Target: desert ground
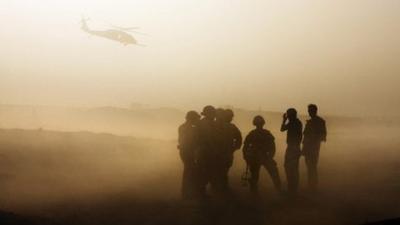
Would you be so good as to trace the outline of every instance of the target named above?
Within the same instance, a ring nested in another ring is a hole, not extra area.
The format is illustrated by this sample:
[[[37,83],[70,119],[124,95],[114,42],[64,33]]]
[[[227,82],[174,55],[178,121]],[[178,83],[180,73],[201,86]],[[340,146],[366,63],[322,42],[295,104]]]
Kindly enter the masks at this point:
[[[213,195],[206,201],[180,200],[180,182],[182,167],[176,147],[176,128],[183,120],[184,112],[170,109],[148,111],[126,109],[76,110],[39,110],[35,112],[2,106],[1,111],[0,150],[0,219],[6,224],[65,224],[88,225],[161,224],[267,224],[275,225],[298,224],[345,224],[358,224],[390,218],[400,217],[400,126],[393,120],[351,118],[327,116],[328,128],[328,142],[322,145],[320,161],[320,188],[316,194],[307,191],[304,159],[301,160],[301,191],[297,199],[290,199],[275,192],[268,174],[262,170],[260,184],[260,197],[256,198],[250,195],[247,187],[241,186],[240,177],[246,167],[240,151],[236,151],[234,165],[230,172],[230,182],[234,195],[224,200]],[[251,117],[257,114],[265,115],[268,127],[277,138],[277,162],[284,182],[283,157],[285,148],[284,134],[279,133],[280,113],[261,112],[236,110],[235,122],[245,136],[251,128]],[[302,116],[303,123],[307,117]]]

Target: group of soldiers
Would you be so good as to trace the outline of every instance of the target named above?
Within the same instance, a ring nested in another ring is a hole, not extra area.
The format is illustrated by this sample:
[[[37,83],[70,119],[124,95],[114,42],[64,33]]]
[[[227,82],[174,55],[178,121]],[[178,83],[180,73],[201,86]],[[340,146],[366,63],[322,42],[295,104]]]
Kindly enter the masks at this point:
[[[234,115],[233,111],[229,109],[215,108],[209,105],[204,108],[200,115],[195,111],[189,111],[186,115],[186,122],[179,127],[178,149],[184,165],[182,183],[182,197],[187,198],[205,197],[207,187],[209,184],[214,192],[220,194],[229,193],[228,172],[232,165],[234,152],[242,147],[242,136],[240,131],[232,122]],[[307,108],[310,117],[305,126],[304,130],[301,122],[297,117],[297,112],[293,107],[284,112],[281,128],[281,132],[287,132],[287,146],[284,164],[287,180],[289,194],[296,195],[299,184],[299,159],[303,154],[307,165],[309,186],[312,190],[316,189],[318,181],[317,166],[321,142],[326,142],[326,128],[325,121],[317,115],[318,107],[311,103]],[[254,128],[246,137],[243,144],[243,156],[250,174],[248,181],[252,193],[258,193],[258,183],[260,167],[264,166],[270,175],[277,190],[282,193],[282,186],[278,168],[274,157],[276,149],[274,137],[270,131],[264,128],[265,122],[264,118],[259,115],[254,117],[253,122]]]

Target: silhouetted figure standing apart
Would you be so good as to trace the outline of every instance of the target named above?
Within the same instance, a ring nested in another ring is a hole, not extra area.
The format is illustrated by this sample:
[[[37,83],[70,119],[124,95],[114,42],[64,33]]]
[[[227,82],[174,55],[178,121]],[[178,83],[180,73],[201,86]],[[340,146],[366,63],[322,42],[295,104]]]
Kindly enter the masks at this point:
[[[310,190],[316,190],[318,182],[317,166],[319,155],[321,142],[325,142],[326,140],[327,133],[325,120],[317,115],[318,107],[314,104],[310,104],[308,107],[308,111],[310,118],[306,123],[304,131],[303,147],[302,152],[305,157],[306,164],[308,173],[308,182]]]
[[[184,165],[182,181],[182,190],[181,188],[183,198],[191,198],[197,196],[198,186],[198,174],[196,162],[196,157],[199,146],[199,139],[198,124],[200,119],[200,115],[194,111],[189,111],[186,115],[186,119],[185,123],[180,126],[178,132],[179,132],[178,143],[178,147],[183,164]]]
[[[269,173],[276,188],[279,192],[281,189],[281,182],[276,162],[275,163],[274,157],[276,148],[275,145],[274,137],[271,132],[263,128],[265,121],[262,116],[256,116],[253,120],[253,124],[257,128],[253,130],[246,136],[244,143],[243,150],[243,156],[249,167],[251,175],[249,182],[250,184],[250,189],[252,193],[258,193],[258,183],[260,167],[264,166]]]
[[[216,137],[217,139],[216,124],[215,120],[216,114],[216,109],[212,106],[205,106],[202,112],[203,117],[199,123],[199,148],[198,161],[200,180],[199,186],[201,195],[205,196],[207,184],[210,182],[213,187],[217,187],[217,175],[215,172],[219,166],[218,161],[218,147]]]
[[[283,121],[281,127],[281,132],[287,131],[287,147],[285,155],[285,160],[284,165],[286,173],[289,193],[293,195],[297,194],[299,183],[299,160],[301,153],[300,145],[302,138],[302,125],[301,121],[297,117],[297,112],[294,108],[290,108],[283,116]]]
[[[229,190],[229,178],[228,174],[230,169],[233,164],[233,160],[234,154],[235,151],[241,148],[242,144],[242,136],[240,131],[236,125],[232,123],[232,122],[234,115],[233,111],[231,109],[227,109],[225,110],[224,111],[224,117],[223,117],[226,128],[225,135],[226,135],[227,143],[227,147],[225,152],[223,164],[222,179],[222,183],[223,187],[225,190]]]

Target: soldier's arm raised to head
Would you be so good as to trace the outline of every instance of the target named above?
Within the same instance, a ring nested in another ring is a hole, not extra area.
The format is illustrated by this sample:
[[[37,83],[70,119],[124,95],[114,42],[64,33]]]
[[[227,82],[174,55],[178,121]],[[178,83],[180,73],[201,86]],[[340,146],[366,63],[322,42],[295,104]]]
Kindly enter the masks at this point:
[[[289,126],[290,125],[285,122],[287,121],[283,121],[281,126],[280,131],[283,132],[287,130],[288,130]]]
[[[283,118],[280,131],[282,132],[288,130],[288,125],[290,124],[286,123],[288,119],[287,116],[287,115],[285,112],[283,115]]]

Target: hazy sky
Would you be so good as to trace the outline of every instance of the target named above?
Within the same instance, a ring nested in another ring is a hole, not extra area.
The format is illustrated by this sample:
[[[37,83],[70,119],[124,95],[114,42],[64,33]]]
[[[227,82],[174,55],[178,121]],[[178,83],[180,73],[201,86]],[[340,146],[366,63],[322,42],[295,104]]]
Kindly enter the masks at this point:
[[[296,106],[303,112],[307,103],[314,102],[319,104],[322,112],[332,114],[369,115],[383,114],[392,115],[400,114],[400,24],[400,1],[395,0],[325,1],[277,1],[167,0],[163,1],[101,0],[1,0],[0,19],[0,103],[87,106],[112,105],[127,106],[132,102],[197,109],[204,104],[229,105],[253,109],[283,110],[289,106]],[[146,35],[134,34],[135,38],[147,47],[124,46],[119,43],[89,35],[80,29],[81,14],[92,19],[87,23],[91,29],[108,29],[110,24],[122,26],[139,26]]]

